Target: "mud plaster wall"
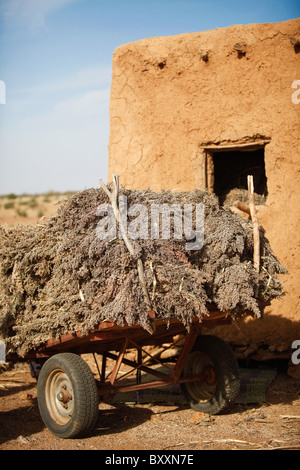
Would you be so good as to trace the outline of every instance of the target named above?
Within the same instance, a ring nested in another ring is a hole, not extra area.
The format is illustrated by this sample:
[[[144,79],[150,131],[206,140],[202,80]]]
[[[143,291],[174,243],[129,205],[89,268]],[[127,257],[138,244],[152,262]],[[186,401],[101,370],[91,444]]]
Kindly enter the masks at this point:
[[[240,25],[205,32],[147,39],[121,46],[114,51],[110,109],[109,181],[113,173],[119,174],[121,184],[128,188],[159,190],[165,188],[188,190],[205,187],[205,148],[211,145],[232,146],[258,143],[265,147],[265,162],[268,190],[267,204],[258,209],[259,222],[264,228],[276,255],[291,274],[280,277],[289,295],[267,307],[264,321],[248,319],[237,326],[216,329],[214,332],[240,347],[241,354],[248,357],[289,354],[292,341],[300,338],[300,258],[299,254],[300,238],[300,105],[291,99],[300,95],[291,87],[295,80],[300,80],[300,51],[291,44],[290,37],[300,37],[300,19],[295,19],[284,23]],[[211,169],[207,168],[208,181],[211,176]],[[237,42],[243,48],[239,53]]]

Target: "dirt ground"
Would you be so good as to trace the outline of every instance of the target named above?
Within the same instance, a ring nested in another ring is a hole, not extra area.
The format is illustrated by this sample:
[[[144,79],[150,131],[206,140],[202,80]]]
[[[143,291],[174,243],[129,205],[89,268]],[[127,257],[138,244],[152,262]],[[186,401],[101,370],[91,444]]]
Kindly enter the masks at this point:
[[[266,393],[266,401],[262,403],[246,404],[236,404],[228,415],[211,416],[195,411],[184,405],[151,403],[143,405],[116,404],[116,405],[100,404],[97,425],[92,435],[83,439],[65,440],[55,437],[44,425],[40,417],[37,403],[35,379],[31,377],[28,366],[24,364],[18,364],[12,369],[0,374],[0,450],[91,450],[114,451],[130,450],[185,451],[194,452],[198,450],[245,450],[300,449],[300,381],[289,377],[282,368],[276,378],[269,386]]]

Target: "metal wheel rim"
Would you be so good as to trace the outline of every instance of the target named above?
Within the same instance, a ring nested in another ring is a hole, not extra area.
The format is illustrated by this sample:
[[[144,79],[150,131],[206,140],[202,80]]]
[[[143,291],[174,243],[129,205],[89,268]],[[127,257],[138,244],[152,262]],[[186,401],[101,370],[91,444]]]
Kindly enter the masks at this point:
[[[60,425],[66,425],[72,418],[74,410],[74,404],[72,384],[67,374],[62,369],[54,369],[49,375],[46,384],[45,397],[48,410],[53,420]]]
[[[192,376],[200,374],[207,371],[207,376],[204,380],[192,382],[187,382],[185,386],[188,392],[192,399],[199,403],[206,403],[210,401],[214,396],[216,392],[217,388],[217,382],[214,364],[208,355],[200,351],[193,351],[190,355],[185,368],[185,376]]]

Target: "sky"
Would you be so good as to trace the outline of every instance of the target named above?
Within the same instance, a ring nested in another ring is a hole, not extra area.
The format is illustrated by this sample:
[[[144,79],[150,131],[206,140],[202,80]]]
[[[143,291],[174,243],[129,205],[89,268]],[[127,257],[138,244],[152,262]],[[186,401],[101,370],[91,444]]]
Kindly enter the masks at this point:
[[[99,178],[107,182],[109,129],[109,106],[112,65],[112,56],[115,48],[126,43],[156,36],[164,36],[203,31],[239,24],[278,22],[300,17],[300,0],[213,0],[209,1],[193,0],[36,0],[0,0],[0,195],[11,194],[34,194],[52,191],[78,191],[92,187],[99,187]]]

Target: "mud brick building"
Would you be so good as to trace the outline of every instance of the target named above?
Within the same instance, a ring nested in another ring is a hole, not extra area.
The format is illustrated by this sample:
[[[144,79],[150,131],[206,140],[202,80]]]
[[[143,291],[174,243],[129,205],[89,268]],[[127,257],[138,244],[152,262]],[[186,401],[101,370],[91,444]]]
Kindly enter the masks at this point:
[[[242,357],[264,358],[290,356],[292,340],[300,339],[300,96],[300,18],[281,23],[240,25],[203,32],[152,38],[120,46],[114,51],[110,109],[109,178],[115,173],[120,176],[120,183],[127,188],[189,190],[197,188],[216,193],[222,204],[230,192],[246,188],[246,174],[254,174],[255,191],[261,198],[258,208],[258,216],[274,251],[280,261],[289,271],[289,275],[282,275],[281,279],[288,294],[267,308],[264,321],[249,319],[239,324],[239,330],[234,326],[215,331],[237,347]]]

